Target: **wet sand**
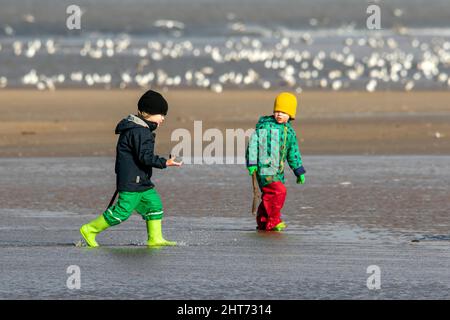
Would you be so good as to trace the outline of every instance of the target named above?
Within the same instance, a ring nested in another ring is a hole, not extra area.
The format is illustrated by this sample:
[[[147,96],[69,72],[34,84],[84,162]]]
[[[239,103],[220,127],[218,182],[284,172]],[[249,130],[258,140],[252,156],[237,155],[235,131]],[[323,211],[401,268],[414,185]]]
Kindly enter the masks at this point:
[[[449,231],[450,123],[450,92],[388,92],[371,94],[351,92],[308,92],[301,95],[299,117],[295,123],[307,173],[307,184],[296,185],[292,173],[287,173],[288,196],[283,215],[289,227],[283,234],[255,232],[254,219],[250,213],[252,191],[249,178],[243,165],[187,165],[180,169],[156,170],[153,178],[163,199],[166,213],[164,228],[166,237],[181,242],[176,248],[150,249],[143,246],[146,235],[144,222],[136,214],[124,223],[101,234],[98,239],[102,247],[94,250],[74,245],[81,239],[78,227],[102,212],[114,190],[114,150],[117,137],[113,133],[116,123],[128,113],[133,113],[140,91],[63,90],[54,92],[8,90],[0,92],[0,237],[0,298],[125,299],[382,299],[449,299],[450,235]],[[170,91],[166,95],[171,107],[166,123],[158,131],[157,152],[166,156],[176,143],[169,140],[173,130],[184,127],[192,132],[194,120],[203,120],[203,129],[253,128],[259,115],[271,113],[274,92],[229,91],[219,95],[204,91]],[[78,265],[81,270],[81,290],[69,290],[66,285],[69,265]],[[381,290],[369,290],[366,285],[370,264],[381,268]]]
[[[304,154],[404,155],[415,154],[450,154],[450,92],[378,92],[374,93],[356,92],[305,92],[300,95],[298,118],[294,123],[302,150]],[[128,114],[136,112],[136,102],[143,91],[135,90],[60,90],[53,92],[41,92],[29,90],[0,90],[0,157],[55,156],[114,156],[116,137],[114,133],[116,123]],[[171,133],[177,128],[186,128],[192,133],[195,120],[203,120],[203,132],[209,128],[217,128],[225,134],[225,129],[241,128],[245,129],[253,128],[259,116],[271,113],[276,92],[258,91],[226,91],[221,94],[197,90],[178,90],[165,93],[171,107],[166,123],[158,129],[157,152],[167,155],[176,143],[170,141]]]
[[[307,156],[303,159],[308,172],[307,185],[296,185],[292,173],[287,174],[288,196],[283,216],[289,227],[284,233],[256,232],[253,218],[249,212],[251,204],[251,183],[241,165],[192,165],[155,172],[154,180],[163,199],[166,214],[164,229],[166,237],[181,242],[177,248],[149,249],[143,246],[146,237],[144,221],[136,214],[127,221],[99,235],[98,240],[102,247],[95,249],[74,246],[80,239],[77,228],[103,211],[114,189],[113,157],[0,159],[0,217],[2,221],[0,236],[0,298],[127,299],[368,299],[449,299],[450,225],[448,221],[450,156]],[[81,271],[81,290],[69,290],[66,285],[69,265],[78,265]],[[369,265],[378,265],[381,271],[381,290],[369,290],[366,285]]]

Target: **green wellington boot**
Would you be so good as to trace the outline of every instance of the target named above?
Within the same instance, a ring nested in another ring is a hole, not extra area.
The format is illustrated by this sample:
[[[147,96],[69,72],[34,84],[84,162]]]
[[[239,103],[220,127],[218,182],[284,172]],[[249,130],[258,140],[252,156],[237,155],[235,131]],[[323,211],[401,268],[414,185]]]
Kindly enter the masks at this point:
[[[100,216],[88,223],[84,225],[80,228],[80,232],[89,247],[97,247],[99,246],[95,239],[97,234],[106,229],[110,226],[102,215],[100,215]]]
[[[285,223],[285,222],[282,221],[273,228],[272,231],[282,231],[288,226]]]
[[[177,245],[177,243],[173,241],[168,241],[163,238],[162,233],[162,220],[160,219],[158,220],[148,220],[147,223],[147,229],[148,237],[147,246],[173,246]]]

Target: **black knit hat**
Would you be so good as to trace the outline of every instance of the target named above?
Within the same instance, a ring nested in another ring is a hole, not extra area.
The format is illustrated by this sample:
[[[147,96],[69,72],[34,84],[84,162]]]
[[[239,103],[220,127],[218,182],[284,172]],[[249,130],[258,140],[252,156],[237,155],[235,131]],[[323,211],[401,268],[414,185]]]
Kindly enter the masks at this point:
[[[168,106],[167,102],[161,94],[155,91],[149,90],[139,99],[138,104],[138,110],[152,115],[159,114],[166,115],[168,111]]]

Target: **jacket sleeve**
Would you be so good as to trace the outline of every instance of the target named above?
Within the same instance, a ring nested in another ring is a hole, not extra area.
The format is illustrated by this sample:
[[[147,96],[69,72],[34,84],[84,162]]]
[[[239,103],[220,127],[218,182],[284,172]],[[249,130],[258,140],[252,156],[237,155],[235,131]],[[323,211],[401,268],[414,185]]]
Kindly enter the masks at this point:
[[[302,160],[301,155],[299,148],[295,131],[293,129],[288,132],[290,132],[288,141],[287,152],[287,160],[289,165],[294,172],[294,174],[298,177],[306,172],[302,164]]]
[[[258,141],[259,137],[256,129],[250,137],[248,145],[246,151],[246,163],[247,167],[256,166],[258,165]]]
[[[132,142],[135,149],[136,155],[140,163],[146,166],[151,167],[162,169],[166,168],[166,163],[167,159],[154,154],[154,138],[150,131],[146,127],[135,131],[136,131],[132,136]]]

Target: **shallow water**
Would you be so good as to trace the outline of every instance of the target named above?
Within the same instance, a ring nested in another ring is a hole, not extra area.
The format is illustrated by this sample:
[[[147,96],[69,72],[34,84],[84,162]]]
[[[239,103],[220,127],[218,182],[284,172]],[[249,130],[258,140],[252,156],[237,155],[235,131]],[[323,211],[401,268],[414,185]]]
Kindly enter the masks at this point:
[[[81,239],[77,228],[101,212],[109,201],[114,185],[113,158],[60,158],[0,159],[0,266],[0,298],[45,298],[82,299],[90,298],[207,299],[221,298],[250,299],[353,299],[450,298],[449,254],[449,190],[450,156],[415,157],[314,156],[304,158],[307,174],[307,185],[298,186],[289,172],[287,182],[288,196],[283,216],[289,227],[284,233],[256,232],[251,210],[251,184],[244,167],[235,165],[192,165],[156,172],[154,181],[163,199],[166,212],[164,230],[166,238],[178,241],[181,245],[171,248],[149,249],[145,247],[145,224],[138,215],[98,236],[101,247],[97,249],[74,246]],[[381,271],[381,290],[369,290],[366,285],[369,265],[378,265]],[[78,265],[81,271],[81,290],[71,290],[66,287],[69,265]]]
[[[363,1],[359,0],[342,0],[338,2],[327,0],[279,0],[275,2],[268,0],[164,0],[82,0],[77,3],[83,11],[82,20],[82,32],[102,32],[111,34],[125,32],[152,35],[165,32],[152,24],[157,20],[170,19],[184,23],[182,30],[189,34],[206,35],[227,35],[227,25],[231,22],[241,22],[250,24],[254,32],[284,27],[296,29],[315,28],[325,28],[336,29],[343,26],[352,26],[357,29],[366,29],[366,10],[369,5],[375,4],[379,5],[384,29],[400,25],[419,28],[448,27],[450,3],[445,0],[414,1],[408,0]],[[69,0],[41,0],[37,3],[27,0],[2,0],[2,9],[0,16],[3,26],[10,25],[17,34],[71,34],[66,27],[65,20],[68,16],[65,9],[74,3]],[[32,15],[34,19],[30,20],[27,15]]]
[[[66,8],[74,3],[68,0],[42,0],[37,3],[25,0],[3,0],[0,15],[0,78],[0,88],[35,88],[52,90],[63,88],[124,88],[129,87],[200,88],[217,90],[217,84],[226,89],[272,89],[287,87],[293,90],[311,89],[328,90],[365,90],[371,79],[377,79],[376,90],[402,90],[421,89],[448,90],[450,85],[448,59],[450,33],[449,22],[450,13],[448,0],[426,1],[426,11],[421,1],[397,0],[379,2],[381,21],[380,30],[369,30],[366,24],[369,1],[349,0],[331,1],[327,0],[235,1],[201,0],[141,1],[84,0],[78,3],[83,13],[79,30],[69,30],[66,25]],[[362,73],[355,78],[354,72],[357,65],[364,66]],[[322,56],[319,66],[314,62],[320,51]],[[163,25],[166,20],[171,20],[177,27]],[[107,49],[106,42],[112,43],[110,54]],[[410,66],[403,65],[399,74],[398,66],[407,62]],[[367,64],[374,57],[376,64]],[[54,50],[48,50],[48,40]],[[384,76],[374,76],[379,70]],[[121,49],[123,43],[129,43]]]

